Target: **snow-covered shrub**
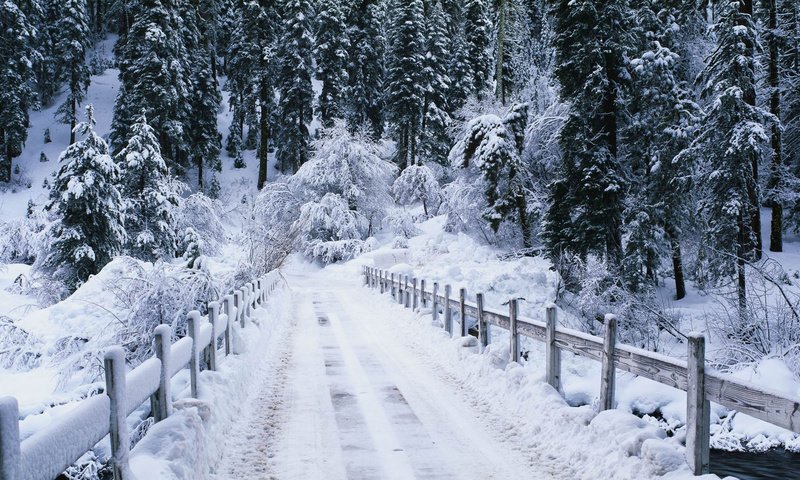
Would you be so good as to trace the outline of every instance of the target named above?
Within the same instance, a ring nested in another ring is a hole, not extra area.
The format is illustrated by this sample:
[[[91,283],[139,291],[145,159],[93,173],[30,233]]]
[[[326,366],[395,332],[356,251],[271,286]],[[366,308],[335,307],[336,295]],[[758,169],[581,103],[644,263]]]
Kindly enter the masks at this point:
[[[399,236],[407,239],[419,234],[420,233],[419,229],[415,226],[414,218],[411,212],[402,208],[395,208],[390,210],[388,215],[385,217],[384,222],[396,236]]]
[[[422,204],[426,216],[436,212],[442,200],[442,194],[441,187],[436,179],[434,172],[426,166],[416,165],[412,165],[403,170],[392,186],[392,194],[399,205],[411,205],[418,202]]]
[[[15,325],[10,318],[4,316],[0,316],[0,367],[14,371],[27,371],[39,367],[42,356],[42,342],[38,339],[23,329]]]
[[[188,228],[192,229],[198,238],[198,246],[203,255],[217,255],[220,250],[220,243],[225,237],[225,230],[220,217],[220,213],[222,208],[221,203],[201,193],[195,193],[184,199],[174,213],[176,231],[185,234]],[[177,253],[183,255],[185,248]]]
[[[6,222],[0,221],[0,263],[18,263],[33,264],[43,247],[44,233],[46,226],[46,219],[43,213],[33,210],[30,215],[23,218],[10,220]]]
[[[266,184],[255,200],[251,217],[245,221],[244,240],[247,249],[246,254],[246,261],[242,268],[249,267],[246,275],[261,275],[282,265],[283,261],[293,252],[300,234],[295,223],[300,216],[301,200],[290,184],[281,180]]]
[[[392,203],[389,192],[397,168],[391,163],[382,159],[380,147],[365,136],[353,135],[342,123],[337,123],[335,127],[325,130],[320,140],[315,142],[315,152],[312,159],[304,164],[289,181],[295,191],[302,192],[306,200],[318,201],[328,193],[336,194],[344,200],[348,208],[359,212],[368,221],[370,228],[379,224],[386,210]]]
[[[358,211],[350,209],[347,201],[341,196],[335,193],[328,193],[318,202],[308,202],[301,207],[299,217],[292,228],[296,228],[300,234],[301,248],[305,255],[325,263],[332,263],[353,258],[362,252],[364,237],[369,226],[369,222],[365,216]]]

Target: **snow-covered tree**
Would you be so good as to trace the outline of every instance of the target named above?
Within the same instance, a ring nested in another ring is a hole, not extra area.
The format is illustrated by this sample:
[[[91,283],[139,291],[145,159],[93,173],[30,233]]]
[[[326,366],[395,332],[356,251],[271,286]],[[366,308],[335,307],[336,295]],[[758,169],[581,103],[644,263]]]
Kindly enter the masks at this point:
[[[340,0],[329,0],[319,5],[316,18],[315,55],[317,70],[317,78],[322,84],[319,100],[319,115],[323,127],[328,128],[332,127],[336,118],[344,118],[345,112],[345,93],[347,82],[347,69],[349,42],[344,8]]]
[[[124,227],[124,204],[117,186],[120,174],[119,168],[109,155],[108,146],[94,131],[93,111],[90,105],[87,109],[87,122],[79,124],[76,128],[84,138],[67,148],[59,159],[61,165],[54,179],[47,208],[56,218],[48,232],[50,240],[39,266],[40,270],[64,285],[69,292],[74,291],[92,275],[97,273],[122,249],[126,239]]]
[[[381,138],[384,128],[384,85],[385,69],[384,62],[385,40],[382,29],[384,18],[383,6],[381,0],[357,0],[351,3],[348,15],[348,36],[350,43],[348,70],[348,85],[347,89],[348,105],[347,120],[352,132],[367,127],[375,140]]]
[[[429,8],[426,25],[426,50],[423,77],[425,92],[423,104],[423,114],[418,156],[420,160],[431,161],[445,165],[451,142],[448,132],[451,122],[450,113],[451,109],[448,100],[452,82],[449,73],[450,64],[449,60],[447,20],[440,1]]]
[[[276,138],[276,152],[277,168],[284,172],[294,172],[308,160],[310,143],[308,127],[313,117],[313,93],[311,81],[312,70],[311,7],[309,0],[289,0],[284,12],[283,33],[278,52],[279,66],[277,85],[279,94],[278,113],[278,126]]]
[[[60,121],[70,125],[70,144],[75,142],[75,126],[77,122],[77,108],[84,100],[90,79],[90,74],[86,59],[86,52],[90,45],[91,28],[86,9],[86,0],[65,0],[60,5],[59,18],[55,32],[56,36],[55,49],[62,75],[68,86],[68,94],[64,102],[59,108],[57,112]]]
[[[434,212],[442,201],[442,196],[441,187],[433,172],[429,167],[421,165],[416,165],[405,168],[392,186],[392,194],[399,205],[409,205],[419,202],[422,204],[425,216],[429,216],[429,206]]]
[[[350,259],[361,253],[363,246],[363,238],[369,227],[370,222],[361,212],[351,209],[348,200],[333,192],[325,194],[319,201],[308,202],[301,207],[300,216],[295,226],[301,233],[301,247],[305,255],[326,264]]]
[[[138,122],[131,127],[131,136],[125,148],[118,154],[117,161],[122,170],[121,188],[126,208],[125,226],[128,237],[127,249],[132,256],[147,261],[174,258],[176,246],[174,212],[180,201],[180,184],[171,178],[166,164],[162,157],[155,131],[147,123],[146,119],[143,115]]]
[[[466,0],[465,11],[465,26],[468,56],[467,60],[471,74],[473,91],[480,96],[487,92],[493,68],[492,58],[490,50],[492,26],[489,11],[488,0]]]

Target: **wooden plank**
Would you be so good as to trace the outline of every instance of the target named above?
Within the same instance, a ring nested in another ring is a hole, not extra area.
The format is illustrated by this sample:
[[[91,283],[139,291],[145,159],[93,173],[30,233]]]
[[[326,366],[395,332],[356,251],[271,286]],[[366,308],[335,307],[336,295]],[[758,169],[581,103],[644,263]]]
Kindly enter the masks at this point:
[[[159,388],[151,398],[151,409],[155,422],[161,421],[169,417],[172,407],[170,387],[171,383],[170,367],[171,341],[172,330],[170,325],[162,324],[155,328],[154,343],[154,349],[156,357],[160,360]]]
[[[476,295],[477,313],[476,317],[478,321],[479,340],[481,347],[481,351],[484,351],[488,346],[490,342],[489,337],[489,329],[484,314],[484,297],[483,293],[479,293]]]
[[[460,326],[460,331],[461,337],[466,337],[467,335],[466,308],[465,310],[466,294],[466,288],[460,288],[459,293],[459,304]]]
[[[125,374],[126,367],[125,362],[125,353],[121,346],[110,347],[104,356],[104,360],[106,387],[106,394],[109,398],[110,403],[109,415],[111,455],[110,463],[114,480],[125,480],[132,479],[128,463],[129,459],[130,442],[126,419],[127,415],[126,381]]]
[[[444,311],[444,327],[446,332],[452,336],[452,306],[450,296],[451,298],[451,285],[446,283],[445,288]]]
[[[614,408],[615,380],[615,372],[614,351],[616,343],[617,329],[617,317],[608,313],[605,317],[605,332],[602,353],[602,366],[600,396],[598,407],[600,411],[608,410]]]
[[[719,373],[708,371],[705,376],[705,391],[706,399],[794,432],[800,434],[800,399],[791,397],[782,393],[771,391],[767,388],[748,385],[744,382]]]
[[[555,305],[551,304],[546,307],[546,332],[545,336],[546,358],[546,382],[558,391],[561,387],[560,376],[561,378],[561,357],[560,350],[555,343],[555,335],[557,326],[556,309]]]
[[[509,319],[510,329],[509,327],[510,335],[510,362],[518,362],[520,358],[517,317],[518,309],[518,299],[511,299],[509,302]]]
[[[0,480],[17,480],[19,471],[20,449],[19,426],[19,412],[17,399],[13,397],[7,396],[0,398]]]
[[[696,333],[691,333],[688,338],[688,375],[687,412],[686,457],[690,468],[695,475],[703,475],[709,473],[710,452],[709,448],[710,430],[710,403],[705,397],[705,340],[702,334]]]

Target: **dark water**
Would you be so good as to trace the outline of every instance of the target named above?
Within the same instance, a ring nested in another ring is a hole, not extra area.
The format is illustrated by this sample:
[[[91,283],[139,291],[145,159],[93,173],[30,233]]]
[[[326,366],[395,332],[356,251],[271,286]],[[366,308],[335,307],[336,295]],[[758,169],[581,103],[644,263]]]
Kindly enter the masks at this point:
[[[782,449],[777,449],[761,453],[731,452],[712,450],[710,456],[711,472],[723,478],[727,476],[733,476],[743,480],[800,480],[800,453],[790,453]]]

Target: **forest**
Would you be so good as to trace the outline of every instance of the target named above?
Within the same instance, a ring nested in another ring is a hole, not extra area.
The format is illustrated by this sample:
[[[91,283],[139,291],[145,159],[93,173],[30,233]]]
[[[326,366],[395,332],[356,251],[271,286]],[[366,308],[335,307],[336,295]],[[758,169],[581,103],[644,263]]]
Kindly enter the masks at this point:
[[[525,262],[544,262],[541,275],[555,275],[549,299],[568,312],[565,323],[601,336],[606,312],[619,315],[621,341],[654,351],[669,351],[699,328],[712,336],[714,366],[732,371],[777,357],[796,382],[800,371],[800,39],[800,0],[0,0],[0,267],[14,273],[10,291],[43,309],[67,301],[88,287],[88,299],[110,292],[120,321],[111,338],[125,343],[132,365],[149,355],[154,327],[166,319],[185,330],[183,315],[236,282],[268,272],[297,255],[319,266],[346,262],[380,248],[412,251],[419,265],[448,249],[430,239],[452,234],[453,248],[489,248],[493,272],[505,268],[532,275]],[[30,369],[41,364],[44,341],[9,314],[0,313],[0,344],[14,347],[0,352],[3,368]],[[104,344],[69,337],[57,347],[61,369],[88,382],[99,378],[90,366]],[[114,287],[90,286],[99,277],[121,279]],[[160,312],[147,307],[160,300]]]

